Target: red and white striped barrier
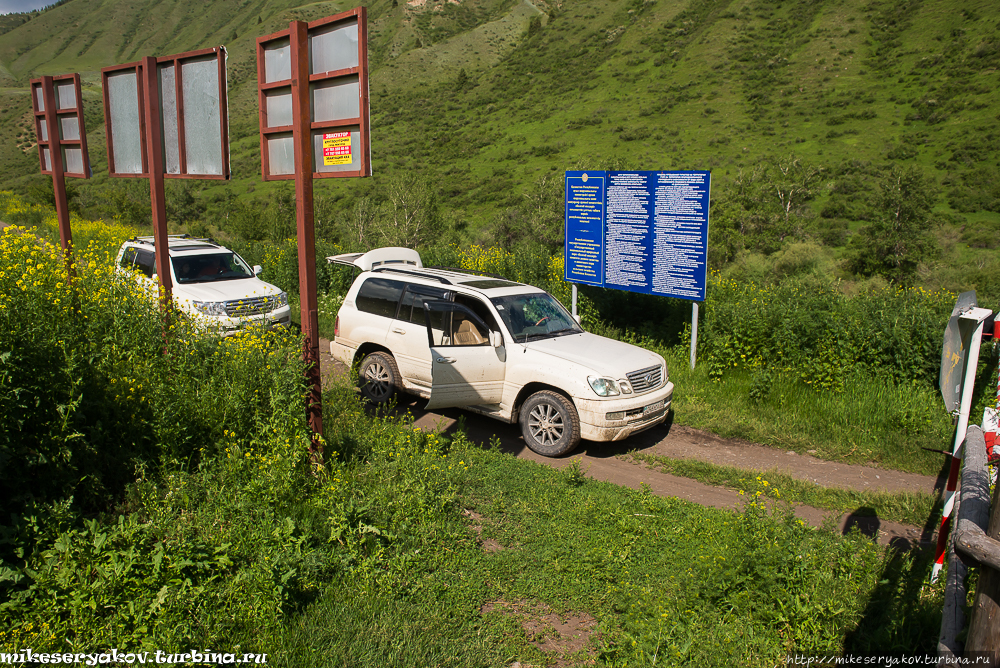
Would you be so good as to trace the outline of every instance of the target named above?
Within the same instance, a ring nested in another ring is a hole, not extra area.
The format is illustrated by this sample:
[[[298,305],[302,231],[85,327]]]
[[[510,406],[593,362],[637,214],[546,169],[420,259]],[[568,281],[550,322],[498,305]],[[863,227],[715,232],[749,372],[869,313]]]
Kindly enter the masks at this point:
[[[985,321],[993,311],[972,306],[952,315],[966,322],[966,329],[961,341],[961,346],[966,349],[964,359],[965,367],[962,371],[958,417],[951,459],[951,465],[948,479],[944,494],[944,503],[941,525],[939,529],[935,562],[930,577],[931,582],[936,581],[943,567],[947,546],[951,517],[956,501],[957,482],[962,460],[962,450],[969,422],[975,378]],[[968,328],[973,326],[971,333]]]

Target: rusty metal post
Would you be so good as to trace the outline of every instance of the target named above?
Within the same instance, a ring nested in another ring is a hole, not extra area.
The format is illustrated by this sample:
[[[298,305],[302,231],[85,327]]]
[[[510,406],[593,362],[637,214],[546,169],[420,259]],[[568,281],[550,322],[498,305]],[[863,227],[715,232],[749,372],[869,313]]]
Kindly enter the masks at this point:
[[[71,279],[74,274],[72,267],[71,249],[72,239],[61,147],[59,139],[61,133],[57,111],[57,105],[53,76],[43,76],[42,81],[42,86],[45,105],[45,122],[49,139],[48,144],[54,196],[59,227],[60,239],[66,262],[68,275]],[[81,133],[86,131],[81,126]]]
[[[161,307],[166,313],[171,309],[172,280],[170,271],[167,221],[165,208],[164,167],[158,74],[156,57],[147,56],[142,59],[143,112],[146,126],[146,153],[148,161],[147,169],[149,177],[157,272],[159,278]]]
[[[307,417],[309,425],[315,435],[310,450],[314,461],[322,461],[322,444],[316,436],[322,436],[322,411],[321,378],[319,362],[319,342],[313,194],[313,159],[309,87],[309,64],[307,23],[293,20],[290,24],[290,56],[296,203],[296,224],[298,244],[300,308],[300,316],[305,337],[303,350],[308,390],[307,399]]]

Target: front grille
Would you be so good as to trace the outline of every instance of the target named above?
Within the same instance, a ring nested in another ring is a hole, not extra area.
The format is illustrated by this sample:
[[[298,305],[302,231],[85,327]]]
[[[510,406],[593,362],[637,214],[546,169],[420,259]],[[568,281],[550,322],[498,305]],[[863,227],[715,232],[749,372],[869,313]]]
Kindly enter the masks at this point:
[[[258,297],[230,301],[226,303],[226,311],[228,316],[237,318],[249,316],[258,314],[273,310],[277,300],[273,297]]]
[[[627,377],[635,394],[652,390],[660,386],[662,382],[662,377],[663,369],[662,365],[657,365],[628,373]]]

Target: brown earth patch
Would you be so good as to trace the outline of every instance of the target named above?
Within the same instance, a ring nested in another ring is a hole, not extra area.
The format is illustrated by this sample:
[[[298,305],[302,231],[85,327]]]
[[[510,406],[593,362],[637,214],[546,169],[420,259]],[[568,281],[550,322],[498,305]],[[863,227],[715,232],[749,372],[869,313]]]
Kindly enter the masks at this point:
[[[529,642],[547,655],[549,660],[546,664],[558,668],[585,665],[595,665],[596,661],[592,639],[596,633],[597,620],[586,612],[558,614],[553,612],[545,603],[521,600],[513,603],[501,600],[485,603],[480,610],[482,615],[498,612],[517,618]],[[529,668],[528,664],[514,663],[508,668]]]
[[[479,544],[486,553],[491,553],[507,549],[495,539],[482,537],[483,528],[482,524],[483,516],[469,509],[463,509],[462,515],[471,519],[473,523],[469,528],[477,534]]]

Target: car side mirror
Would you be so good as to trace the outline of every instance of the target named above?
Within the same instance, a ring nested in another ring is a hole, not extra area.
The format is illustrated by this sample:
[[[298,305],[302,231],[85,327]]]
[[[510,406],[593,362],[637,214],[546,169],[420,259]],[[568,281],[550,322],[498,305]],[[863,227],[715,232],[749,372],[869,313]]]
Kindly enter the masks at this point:
[[[577,324],[582,326],[582,317],[578,314],[573,316],[574,321],[575,320]]]
[[[500,331],[489,331],[489,340],[491,347],[498,348],[503,346],[503,337]]]
[[[264,268],[260,265],[255,265],[254,264],[253,269],[254,276],[258,276],[262,273],[263,269]]]

